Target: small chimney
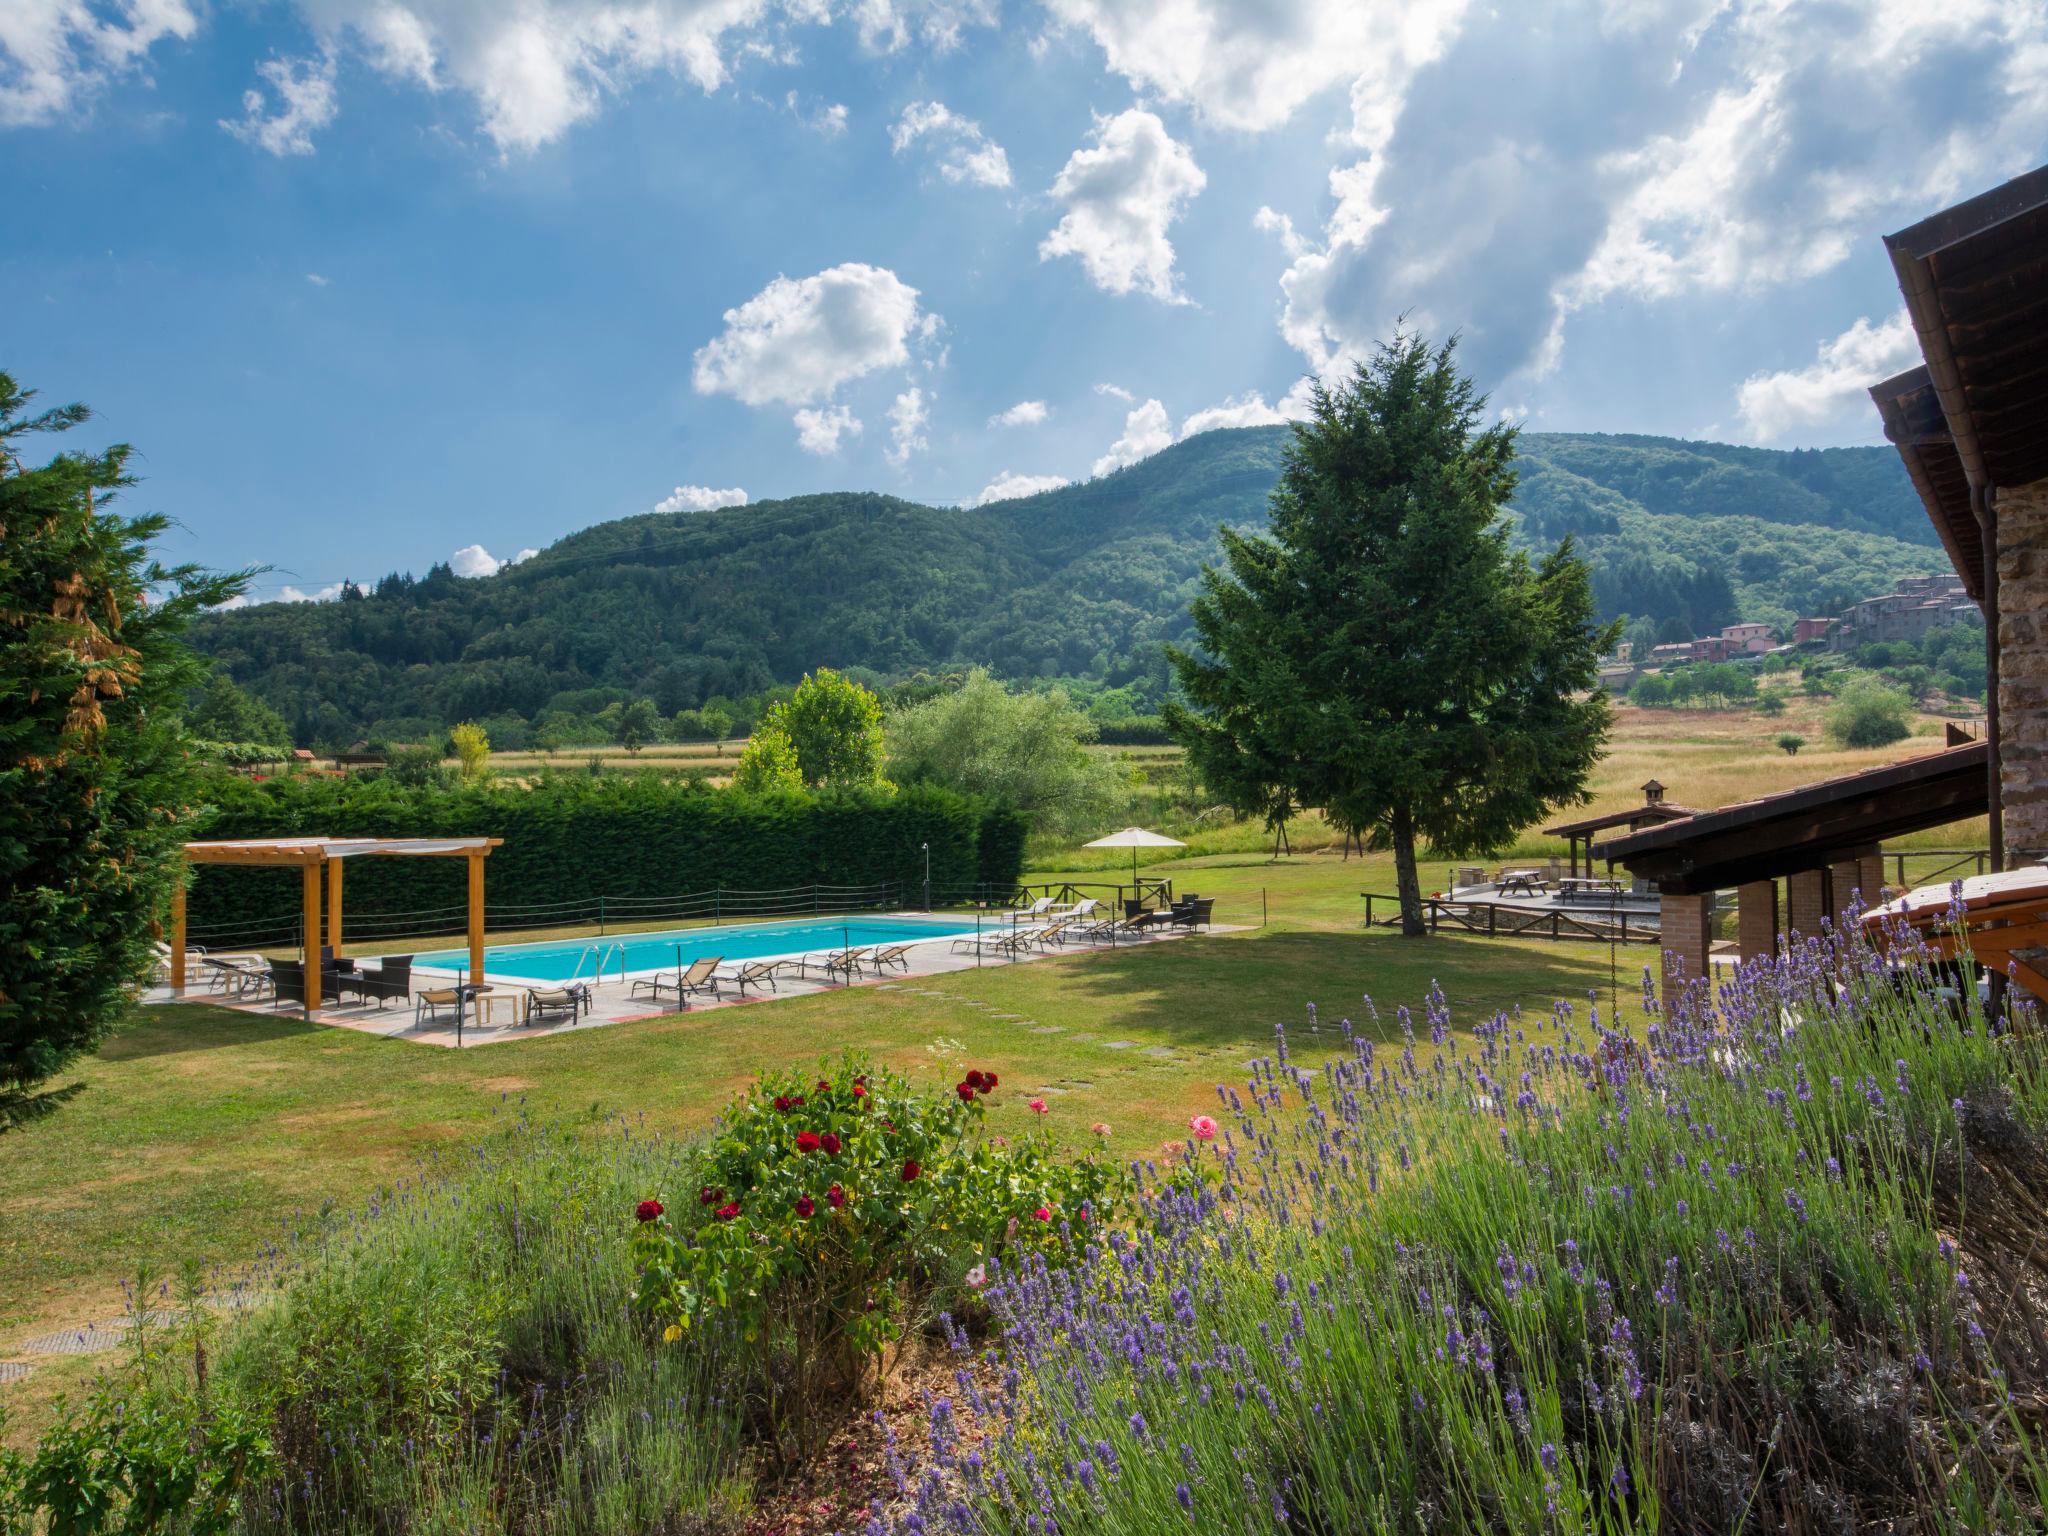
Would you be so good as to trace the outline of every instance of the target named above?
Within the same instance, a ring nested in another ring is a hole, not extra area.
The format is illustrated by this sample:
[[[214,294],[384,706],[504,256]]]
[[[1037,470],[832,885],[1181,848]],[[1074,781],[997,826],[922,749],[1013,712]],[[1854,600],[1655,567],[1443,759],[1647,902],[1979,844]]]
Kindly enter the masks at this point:
[[[1655,805],[1662,802],[1665,794],[1665,786],[1654,778],[1641,786],[1647,804]]]

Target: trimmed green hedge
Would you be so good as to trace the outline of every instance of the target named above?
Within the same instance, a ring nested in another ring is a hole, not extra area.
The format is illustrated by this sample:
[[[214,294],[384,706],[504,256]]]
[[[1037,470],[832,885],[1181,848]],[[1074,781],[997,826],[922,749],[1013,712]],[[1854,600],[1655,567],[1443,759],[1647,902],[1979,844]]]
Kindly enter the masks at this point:
[[[380,778],[295,778],[256,782],[223,778],[212,806],[192,832],[198,838],[496,835],[504,840],[487,864],[487,901],[492,912],[544,903],[630,897],[669,898],[719,887],[734,891],[898,882],[906,900],[915,900],[925,872],[921,845],[930,842],[934,890],[954,892],[975,882],[1012,886],[1021,870],[1027,820],[1015,810],[932,786],[755,796],[646,776],[547,777],[530,788],[487,786],[465,788],[405,787]],[[235,942],[230,931],[288,925],[299,910],[298,874],[247,867],[197,868],[189,908],[195,942]],[[396,913],[460,906],[465,900],[463,859],[371,858],[348,861],[345,902],[349,914]]]

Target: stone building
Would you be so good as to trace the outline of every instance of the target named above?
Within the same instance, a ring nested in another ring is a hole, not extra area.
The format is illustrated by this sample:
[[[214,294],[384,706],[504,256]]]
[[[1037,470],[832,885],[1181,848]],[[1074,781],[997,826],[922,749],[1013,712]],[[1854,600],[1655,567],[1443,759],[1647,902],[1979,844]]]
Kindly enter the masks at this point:
[[[1881,899],[1883,839],[1987,815],[1992,870],[2048,859],[2048,166],[1886,238],[1925,364],[1872,388],[1873,397],[1956,573],[1902,586],[1885,622],[1932,625],[1930,614],[1978,604],[1985,618],[1988,682],[1985,737],[1891,765],[1648,827],[1596,845],[1591,854],[1623,865],[1659,890],[1666,984],[1706,975],[1713,898],[1720,890],[1737,890],[1739,948],[1745,956],[1769,951],[1784,927],[1811,934],[1823,919],[1840,916],[1859,893],[1867,905]]]

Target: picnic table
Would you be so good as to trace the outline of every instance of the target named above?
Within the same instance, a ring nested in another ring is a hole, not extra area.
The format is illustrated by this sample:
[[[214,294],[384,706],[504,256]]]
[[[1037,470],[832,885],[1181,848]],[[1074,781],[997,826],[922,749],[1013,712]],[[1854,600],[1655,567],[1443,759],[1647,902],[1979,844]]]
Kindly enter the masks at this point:
[[[1497,889],[1499,894],[1506,895],[1519,893],[1531,896],[1539,894],[1545,887],[1547,883],[1544,873],[1537,869],[1503,870]]]
[[[1560,898],[1567,902],[1598,898],[1617,899],[1624,893],[1625,885],[1621,879],[1609,877],[1567,877],[1558,881]]]

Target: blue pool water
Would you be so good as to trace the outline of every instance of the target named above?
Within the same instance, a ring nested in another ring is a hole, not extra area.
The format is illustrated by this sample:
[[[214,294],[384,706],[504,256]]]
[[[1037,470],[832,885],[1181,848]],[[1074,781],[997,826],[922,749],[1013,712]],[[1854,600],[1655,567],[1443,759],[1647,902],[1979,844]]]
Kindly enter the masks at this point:
[[[718,956],[729,962],[873,945],[942,939],[976,931],[972,919],[850,916],[710,927],[596,939],[490,947],[485,950],[486,973],[539,981],[589,980],[601,954],[605,976],[616,979],[622,968],[629,974],[686,965],[703,956]],[[450,950],[417,956],[417,967],[453,972],[468,968],[467,950]]]

